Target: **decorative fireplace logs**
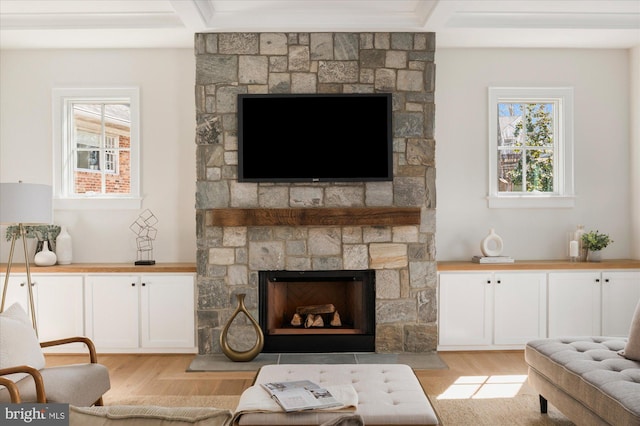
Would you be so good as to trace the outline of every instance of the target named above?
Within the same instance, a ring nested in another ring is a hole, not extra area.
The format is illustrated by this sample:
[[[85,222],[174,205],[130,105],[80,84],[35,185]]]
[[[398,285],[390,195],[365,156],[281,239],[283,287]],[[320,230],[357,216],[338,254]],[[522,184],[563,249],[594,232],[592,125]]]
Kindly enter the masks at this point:
[[[323,305],[313,305],[297,307],[290,323],[292,326],[297,327],[304,325],[304,328],[310,328],[314,327],[318,328],[326,326],[323,315],[330,314],[330,326],[335,327],[339,327],[342,325],[340,315],[333,304],[327,304]],[[303,316],[306,316],[303,322]]]

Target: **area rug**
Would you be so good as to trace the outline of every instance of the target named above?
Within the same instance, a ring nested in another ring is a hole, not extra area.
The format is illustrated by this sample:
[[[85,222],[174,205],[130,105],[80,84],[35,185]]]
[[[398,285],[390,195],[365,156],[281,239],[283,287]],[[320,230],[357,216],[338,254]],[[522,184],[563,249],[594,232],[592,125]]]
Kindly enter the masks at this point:
[[[417,370],[440,369],[449,368],[436,353],[404,353],[398,354],[376,353],[324,353],[302,354],[295,353],[271,354],[261,353],[250,362],[235,362],[230,360],[223,354],[197,355],[186,370],[192,372],[215,371],[256,371],[264,365],[277,364],[405,364]]]
[[[511,398],[469,399],[458,399],[438,400],[436,396],[429,398],[443,425],[448,426],[452,425],[495,426],[547,426],[551,425],[564,426],[570,426],[574,424],[565,417],[559,411],[549,404],[547,414],[541,414],[539,410],[539,404],[537,395],[518,395]]]
[[[509,398],[477,399],[460,399],[438,400],[436,396],[430,396],[431,402],[444,426],[571,426],[574,424],[568,420],[556,409],[550,404],[548,414],[544,415],[539,413],[538,398],[534,395],[527,394]],[[105,399],[105,405],[150,405],[172,407],[211,407],[227,409],[234,411],[239,401],[239,396],[132,396],[126,398],[110,400]]]

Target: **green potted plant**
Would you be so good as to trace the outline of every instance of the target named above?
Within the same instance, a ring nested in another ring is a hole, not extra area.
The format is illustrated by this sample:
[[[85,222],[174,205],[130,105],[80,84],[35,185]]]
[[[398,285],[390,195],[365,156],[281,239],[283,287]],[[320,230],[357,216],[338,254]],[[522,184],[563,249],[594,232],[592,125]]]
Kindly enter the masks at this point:
[[[603,234],[596,230],[597,231],[590,231],[582,235],[582,240],[583,246],[587,249],[588,253],[587,258],[590,261],[600,261],[601,257],[601,250],[608,246],[610,244],[614,242],[607,234]]]
[[[25,236],[29,239],[33,238],[37,239],[36,249],[36,253],[42,250],[43,244],[44,241],[48,241],[49,250],[55,251],[55,241],[61,230],[60,225],[25,225]],[[7,227],[5,236],[7,241],[11,241],[15,233],[18,239],[20,237],[18,225],[12,225]]]

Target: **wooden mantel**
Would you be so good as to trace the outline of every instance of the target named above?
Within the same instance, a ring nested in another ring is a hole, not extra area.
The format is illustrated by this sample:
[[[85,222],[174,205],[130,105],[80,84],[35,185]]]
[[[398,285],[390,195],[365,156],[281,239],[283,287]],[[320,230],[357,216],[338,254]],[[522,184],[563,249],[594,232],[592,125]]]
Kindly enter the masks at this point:
[[[206,212],[206,226],[212,226],[360,226],[379,226],[420,225],[420,208],[406,207],[366,207],[363,208],[237,208],[212,209]]]

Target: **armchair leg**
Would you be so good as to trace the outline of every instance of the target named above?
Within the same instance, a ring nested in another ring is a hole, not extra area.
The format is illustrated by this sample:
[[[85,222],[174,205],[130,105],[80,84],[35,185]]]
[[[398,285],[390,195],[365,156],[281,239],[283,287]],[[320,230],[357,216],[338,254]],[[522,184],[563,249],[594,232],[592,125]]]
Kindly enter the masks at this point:
[[[546,399],[541,395],[539,395],[540,408],[540,412],[545,415],[548,411],[548,404]]]
[[[11,403],[22,403],[21,396],[15,383],[12,381],[3,377],[0,377],[0,385],[2,385],[6,387],[9,393],[11,399]]]

